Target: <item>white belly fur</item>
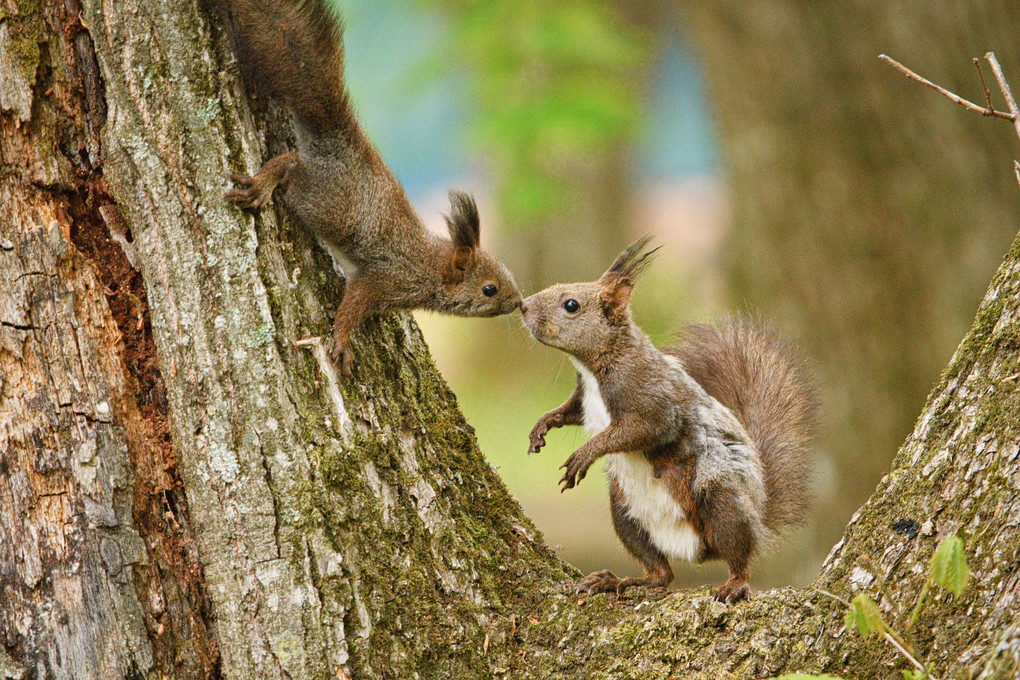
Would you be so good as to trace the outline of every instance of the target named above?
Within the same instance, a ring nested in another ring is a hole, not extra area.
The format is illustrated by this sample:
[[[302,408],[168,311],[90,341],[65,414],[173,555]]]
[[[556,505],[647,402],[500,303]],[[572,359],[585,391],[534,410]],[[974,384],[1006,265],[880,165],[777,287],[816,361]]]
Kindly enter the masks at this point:
[[[683,511],[663,482],[654,476],[654,468],[641,452],[626,452],[606,455],[606,472],[619,485],[625,500],[628,515],[640,524],[648,532],[653,544],[668,556],[693,561],[700,551],[700,539],[687,520]],[[594,435],[610,425],[611,417],[602,398],[597,379],[587,368],[571,357],[572,361],[582,379],[583,397],[584,428]]]
[[[331,258],[333,267],[335,272],[349,283],[357,273],[358,269],[354,264],[335,243],[324,239],[319,239],[319,241]]]

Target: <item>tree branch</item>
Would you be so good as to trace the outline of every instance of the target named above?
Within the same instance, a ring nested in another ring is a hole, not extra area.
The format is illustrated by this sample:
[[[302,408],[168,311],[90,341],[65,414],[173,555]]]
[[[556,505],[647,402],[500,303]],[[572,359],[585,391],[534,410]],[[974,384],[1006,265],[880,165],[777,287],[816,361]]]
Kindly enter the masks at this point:
[[[1017,120],[1015,114],[998,111],[993,108],[985,108],[971,102],[922,77],[887,55],[881,54],[878,58],[894,67],[910,79],[925,85],[945,96],[951,100],[965,107],[982,115],[998,117],[1013,121]]]
[[[991,100],[991,93],[986,83],[981,68],[979,58],[973,58],[972,61],[976,68],[981,82],[986,101],[989,110],[994,110],[994,106]]]
[[[1010,119],[1014,124],[1018,137],[1020,137],[1020,108],[1018,108],[1017,103],[1012,94],[1008,83],[1005,78],[1000,65],[995,56],[994,52],[988,52],[984,56],[989,63],[992,69],[1003,95],[1010,113]]]
[[[931,88],[955,102],[982,115],[1002,118],[1011,121],[1020,139],[1020,108],[1013,96],[994,52],[987,52],[983,57],[989,62],[1007,105],[1009,113],[995,110],[991,103],[990,92],[984,80],[978,59],[974,59],[985,95],[988,107],[982,107],[951,92],[922,77],[885,54],[879,55],[879,59],[889,64],[900,71],[910,79],[921,83]],[[1014,171],[1019,185],[1020,183],[1020,162],[1014,160]]]

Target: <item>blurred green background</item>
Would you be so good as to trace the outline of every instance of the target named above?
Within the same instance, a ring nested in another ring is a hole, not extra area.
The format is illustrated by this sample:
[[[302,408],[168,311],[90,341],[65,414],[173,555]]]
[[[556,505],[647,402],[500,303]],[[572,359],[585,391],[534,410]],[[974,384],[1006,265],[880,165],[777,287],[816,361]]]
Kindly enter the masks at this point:
[[[736,309],[757,308],[807,352],[819,378],[823,419],[815,462],[816,501],[811,519],[754,568],[758,587],[808,583],[853,513],[873,490],[970,322],[991,275],[1017,232],[1020,195],[1011,167],[1020,147],[1007,122],[980,118],[897,74],[875,58],[883,51],[966,98],[984,102],[972,59],[992,49],[1020,88],[1020,4],[1013,2],[784,2],[593,0],[557,3],[528,0],[335,0],[346,24],[347,78],[359,117],[430,228],[442,230],[447,188],[468,188],[480,199],[484,246],[511,266],[525,295],[557,281],[591,280],[603,271],[616,253],[639,234],[654,233],[662,253],[634,293],[635,318],[658,343],[684,322],[704,321]],[[527,435],[538,416],[561,403],[573,387],[573,370],[564,355],[532,341],[517,317],[473,321],[418,314],[427,340],[489,459],[553,546],[582,571],[606,568],[635,576],[641,569],[620,547],[611,527],[604,479],[593,473],[576,490],[558,493],[559,466],[585,438],[578,428],[554,431],[541,455],[527,457]],[[675,565],[679,585],[715,581],[723,568]]]

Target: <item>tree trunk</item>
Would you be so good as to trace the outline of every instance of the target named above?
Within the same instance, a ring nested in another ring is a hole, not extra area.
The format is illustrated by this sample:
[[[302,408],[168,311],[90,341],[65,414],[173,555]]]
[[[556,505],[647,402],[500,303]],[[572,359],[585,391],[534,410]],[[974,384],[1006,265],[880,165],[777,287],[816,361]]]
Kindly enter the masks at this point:
[[[359,359],[354,380],[340,384],[322,345],[295,346],[305,334],[325,335],[341,287],[311,239],[265,212],[254,221],[223,201],[229,171],[254,171],[265,156],[220,17],[191,2],[149,3],[134,1],[66,7],[50,2],[5,11],[0,29],[0,56],[18,69],[3,69],[3,241],[2,460],[0,489],[3,641],[12,657],[40,678],[193,677],[267,678],[436,676],[430,668],[465,677],[482,673],[484,631],[504,608],[519,605],[569,573],[551,556],[482,456],[408,315],[369,324],[356,340]]]
[[[305,234],[267,210],[253,220],[222,201],[228,171],[253,171],[268,153],[257,131],[275,113],[248,108],[220,16],[188,1],[63,4],[45,1],[0,9],[0,200],[0,519],[0,678],[64,678],[635,677],[746,677],[802,667],[842,670],[849,662],[856,677],[884,672],[893,655],[843,632],[840,607],[811,591],[776,591],[730,609],[710,601],[703,591],[675,594],[647,605],[613,596],[575,597],[566,586],[576,574],[552,555],[481,455],[409,316],[370,323],[357,337],[355,378],[341,383],[320,344],[297,341],[325,333],[341,290],[326,258]],[[918,646],[944,669],[1017,663],[1014,602],[1020,499],[1015,426],[1020,245],[1000,271],[975,324],[891,472],[832,555],[818,583],[839,595],[866,586],[896,618],[909,606],[936,538],[956,530],[967,542],[975,580],[962,601],[940,600],[925,612]],[[899,518],[933,522],[933,532],[909,538],[890,529]]]

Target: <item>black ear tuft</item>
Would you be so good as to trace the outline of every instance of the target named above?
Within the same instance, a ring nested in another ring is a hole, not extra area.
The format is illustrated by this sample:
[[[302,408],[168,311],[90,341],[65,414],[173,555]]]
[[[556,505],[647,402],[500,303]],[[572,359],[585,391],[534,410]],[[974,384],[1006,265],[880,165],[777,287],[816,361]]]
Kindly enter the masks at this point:
[[[601,281],[625,282],[632,285],[637,276],[650,264],[654,254],[658,251],[659,247],[644,253],[641,252],[652,239],[652,235],[647,235],[634,242],[629,246],[616,258],[611,266],[603,275]]]
[[[480,241],[480,220],[477,206],[472,196],[463,192],[452,190],[449,194],[451,205],[451,214],[445,217],[453,244],[457,247],[478,248]]]

